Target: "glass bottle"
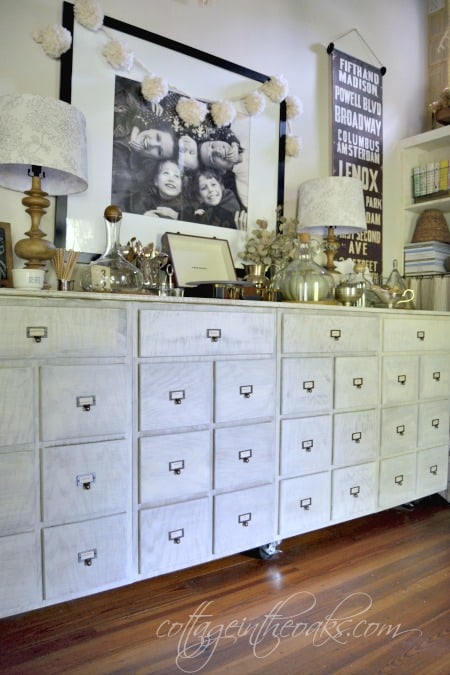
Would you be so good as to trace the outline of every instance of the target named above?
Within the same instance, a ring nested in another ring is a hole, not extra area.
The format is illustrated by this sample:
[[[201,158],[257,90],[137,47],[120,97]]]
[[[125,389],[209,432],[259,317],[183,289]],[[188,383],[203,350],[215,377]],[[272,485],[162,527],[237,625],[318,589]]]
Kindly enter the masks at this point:
[[[401,275],[398,269],[398,260],[394,258],[393,263],[393,267],[391,272],[383,285],[389,288],[401,293],[407,289],[407,286],[405,281]]]
[[[314,255],[317,249],[311,241],[308,233],[300,233],[297,249],[298,257],[277,274],[277,286],[282,295],[284,300],[300,302],[320,302],[333,300],[335,286],[333,276],[313,260]]]
[[[106,249],[102,256],[91,263],[84,272],[81,279],[82,288],[87,291],[103,292],[128,293],[141,291],[143,283],[143,276],[141,271],[135,266],[126,260],[121,250],[120,241],[120,231],[122,220],[122,213],[119,207],[110,204],[105,210],[104,215],[107,239]]]

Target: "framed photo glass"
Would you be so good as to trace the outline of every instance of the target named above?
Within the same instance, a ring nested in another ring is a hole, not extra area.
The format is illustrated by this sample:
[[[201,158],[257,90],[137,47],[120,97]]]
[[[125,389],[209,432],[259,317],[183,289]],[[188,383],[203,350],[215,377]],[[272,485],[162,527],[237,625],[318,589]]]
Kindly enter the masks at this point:
[[[253,116],[248,115],[244,103],[245,96],[259,89],[268,77],[262,74],[111,18],[104,17],[104,31],[90,31],[74,21],[73,4],[64,2],[63,23],[73,34],[72,48],[61,59],[60,98],[72,103],[85,114],[87,125],[89,185],[85,193],[57,198],[55,240],[57,247],[71,248],[81,252],[80,262],[88,262],[103,252],[105,247],[104,208],[114,202],[123,210],[121,242],[125,243],[133,237],[159,248],[162,234],[169,231],[189,235],[227,239],[236,265],[248,229],[252,229],[258,218],[265,219],[275,227],[277,205],[283,201],[284,179],[284,108],[266,98],[265,111]],[[210,165],[213,145],[222,149],[229,147],[230,165],[213,168],[222,189],[219,205],[208,203],[207,191],[214,178],[203,176]],[[134,65],[129,72],[112,68],[102,53],[106,44],[116,38],[134,53]],[[169,82],[169,92],[157,105],[144,100],[141,90],[142,79],[149,70]],[[206,105],[208,113],[202,124],[188,125],[176,111],[181,98],[193,99]],[[236,110],[235,121],[224,127],[215,127],[211,113],[211,102],[231,100]],[[173,192],[182,182],[183,196],[168,203],[162,200],[159,183],[166,180]],[[160,144],[161,156],[154,156],[150,136],[157,132],[165,139]],[[193,149],[197,163],[188,164],[188,150]]]

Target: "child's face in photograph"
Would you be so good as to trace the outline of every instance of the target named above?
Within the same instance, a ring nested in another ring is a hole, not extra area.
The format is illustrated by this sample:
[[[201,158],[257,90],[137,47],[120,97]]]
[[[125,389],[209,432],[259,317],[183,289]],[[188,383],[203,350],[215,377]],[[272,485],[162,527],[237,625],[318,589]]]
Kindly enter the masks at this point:
[[[163,161],[155,178],[155,184],[158,189],[162,197],[171,198],[177,196],[181,193],[182,185],[182,181],[180,169],[176,163],[172,161]]]
[[[221,202],[222,196],[222,185],[216,177],[200,175],[198,180],[199,194],[202,202],[210,206],[216,206]]]

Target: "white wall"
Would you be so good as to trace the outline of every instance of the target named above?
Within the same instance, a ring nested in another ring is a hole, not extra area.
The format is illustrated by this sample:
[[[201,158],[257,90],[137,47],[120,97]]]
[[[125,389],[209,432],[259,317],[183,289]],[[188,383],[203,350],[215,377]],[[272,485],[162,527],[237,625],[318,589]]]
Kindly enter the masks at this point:
[[[427,0],[210,0],[204,8],[200,0],[100,0],[105,14],[269,75],[284,74],[290,84],[290,92],[301,97],[305,115],[294,123],[294,131],[304,139],[301,157],[286,159],[285,212],[294,215],[298,183],[306,179],[331,174],[331,126],[329,118],[329,59],[325,47],[334,40],[337,48],[376,65],[377,61],[354,32],[345,39],[335,39],[355,27],[388,71],[383,80],[384,120],[384,232],[383,256],[385,270],[390,268],[393,256],[402,258],[403,238],[398,218],[400,181],[396,144],[399,139],[425,130],[424,108],[427,66]],[[61,22],[62,0],[0,0],[0,94],[23,92],[58,97],[60,62],[49,59],[32,39],[33,32],[49,24]],[[0,188],[0,220],[12,223],[13,245],[30,225],[22,206],[20,194]],[[54,203],[41,223],[49,238],[53,238]]]

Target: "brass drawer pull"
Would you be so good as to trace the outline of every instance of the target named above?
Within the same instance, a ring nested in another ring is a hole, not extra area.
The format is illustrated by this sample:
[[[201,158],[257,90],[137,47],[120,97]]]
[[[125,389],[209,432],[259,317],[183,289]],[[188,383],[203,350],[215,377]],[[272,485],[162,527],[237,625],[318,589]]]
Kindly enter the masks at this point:
[[[98,549],[94,548],[83,552],[78,552],[78,563],[82,563],[86,566],[90,566],[92,565],[92,561],[97,558],[97,550]]]
[[[76,475],[76,483],[77,487],[81,487],[85,490],[90,490],[92,486],[96,483],[96,473],[87,473],[89,474]]]
[[[359,496],[360,492],[360,486],[353,486],[355,487],[351,487],[349,491],[352,496],[356,498]]]
[[[211,328],[206,331],[207,338],[211,340],[211,342],[218,342],[221,337],[222,337],[221,333],[221,329],[213,329]]]
[[[303,389],[307,391],[307,393],[312,393],[313,389],[314,389],[315,385],[314,381],[304,381],[303,384]]]
[[[238,523],[244,526],[244,527],[248,527],[249,523],[251,520],[251,512],[247,512],[249,513],[245,513],[238,516]]]
[[[169,464],[169,471],[173,472],[174,475],[180,475],[182,470],[185,468],[185,464],[184,460],[177,460],[175,461],[170,461]]]
[[[400,383],[401,385],[405,385],[407,380],[406,375],[398,375],[398,379],[397,377],[398,383]]]
[[[398,474],[400,475],[395,476],[394,481],[395,484],[401,486],[403,485],[404,479],[404,475],[402,474]]]
[[[439,371],[435,371],[433,374],[433,378],[434,380],[439,382],[441,378],[441,375]]]
[[[355,443],[360,443],[360,442],[362,438],[362,433],[360,432],[353,432],[351,437],[352,441],[357,442]]]
[[[250,398],[250,397],[253,392],[253,386],[251,385],[242,385],[244,386],[240,386],[239,391],[240,395],[241,395],[245,398]]]
[[[311,452],[314,443],[312,439],[308,440],[306,440],[302,442],[302,449],[303,449],[307,452]]]
[[[26,338],[33,339],[35,343],[40,343],[42,339],[48,337],[48,327],[27,327],[26,332]]]
[[[310,498],[305,498],[300,500],[300,508],[302,508],[305,510],[309,510],[310,507],[312,503],[312,499]]]
[[[431,422],[433,428],[438,429],[439,427],[440,422],[439,418],[436,418],[432,420],[432,424]]]
[[[330,337],[334,339],[335,340],[339,340],[341,336],[341,330],[339,329],[331,329],[330,332]]]
[[[245,463],[249,463],[250,459],[252,456],[252,449],[247,449],[243,450],[240,450],[238,454],[239,460],[243,461]]]
[[[396,428],[396,433],[403,436],[405,433],[405,425],[398,425]]]
[[[422,341],[426,340],[425,339],[425,331],[419,330],[421,331],[417,331],[417,338]]]
[[[84,411],[89,412],[91,409],[91,407],[96,405],[96,399],[95,395],[87,395],[85,396],[80,396],[76,397],[76,407],[81,408],[83,408]]]
[[[169,391],[169,400],[174,402],[175,405],[180,405],[185,398],[185,391],[183,390],[175,390],[173,391]]]
[[[171,541],[175,544],[179,544],[181,543],[181,539],[184,538],[184,528],[180,528],[172,531],[169,531],[168,534],[169,541]]]
[[[353,386],[354,386],[359,389],[361,389],[363,385],[363,378],[361,377],[356,377],[358,378],[353,378]]]
[[[438,471],[438,466],[436,465],[431,465],[429,469],[430,473],[434,475],[437,475]]]

